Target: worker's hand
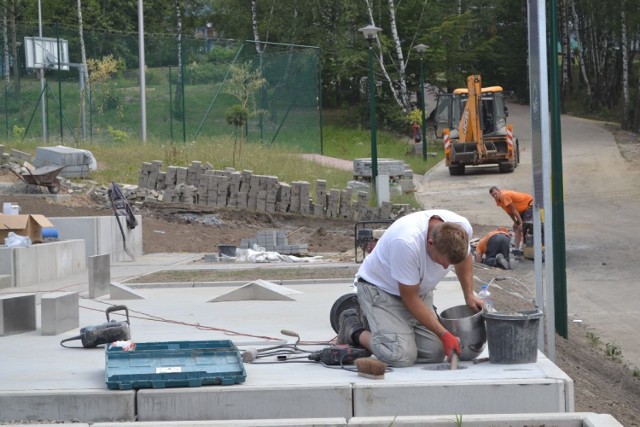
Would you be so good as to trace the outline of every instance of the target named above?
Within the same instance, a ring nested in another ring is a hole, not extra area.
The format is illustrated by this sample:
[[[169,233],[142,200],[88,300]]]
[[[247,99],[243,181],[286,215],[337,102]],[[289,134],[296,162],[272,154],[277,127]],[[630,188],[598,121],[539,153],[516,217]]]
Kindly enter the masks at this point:
[[[483,300],[475,295],[475,294],[467,296],[465,299],[466,305],[472,310],[475,312],[478,312],[482,310],[483,306]]]
[[[459,355],[461,355],[461,349],[459,339],[452,334],[452,333],[448,331],[441,335],[440,338],[444,348],[444,352],[448,360],[450,360],[454,350]]]
[[[522,230],[522,221],[516,220],[513,224],[513,231]]]

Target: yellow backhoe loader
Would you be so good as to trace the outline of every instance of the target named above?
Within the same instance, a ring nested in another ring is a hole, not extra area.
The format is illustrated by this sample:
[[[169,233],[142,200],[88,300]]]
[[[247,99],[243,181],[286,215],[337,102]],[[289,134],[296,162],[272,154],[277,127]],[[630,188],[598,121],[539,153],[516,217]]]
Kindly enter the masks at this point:
[[[455,89],[453,93],[438,95],[435,117],[436,137],[443,137],[445,161],[451,175],[463,175],[466,166],[497,165],[500,173],[513,172],[519,162],[519,144],[514,135],[513,126],[507,123],[508,111],[505,104],[503,90],[501,86],[482,87],[480,75],[472,75],[467,78],[467,88]]]

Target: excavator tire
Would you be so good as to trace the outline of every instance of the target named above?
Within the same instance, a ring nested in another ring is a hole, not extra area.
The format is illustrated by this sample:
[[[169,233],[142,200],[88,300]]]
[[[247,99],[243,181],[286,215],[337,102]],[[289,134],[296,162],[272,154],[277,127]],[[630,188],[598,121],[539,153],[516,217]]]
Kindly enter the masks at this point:
[[[509,163],[504,162],[506,163],[500,163],[499,166],[499,172],[502,173],[509,173],[513,172],[516,166],[515,163],[507,162]]]
[[[465,166],[466,165],[463,164],[459,165],[455,165],[449,166],[449,171],[450,175],[455,176],[464,175],[465,171]]]

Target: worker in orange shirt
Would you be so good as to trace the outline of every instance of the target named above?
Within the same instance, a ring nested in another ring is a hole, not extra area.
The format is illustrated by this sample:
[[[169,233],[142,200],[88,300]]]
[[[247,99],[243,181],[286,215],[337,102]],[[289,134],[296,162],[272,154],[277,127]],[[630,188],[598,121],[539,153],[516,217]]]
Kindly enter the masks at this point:
[[[510,269],[510,263],[509,259],[511,238],[508,229],[504,227],[500,227],[490,232],[479,241],[476,248],[475,257],[475,262],[480,262],[493,267],[500,267],[507,270]]]
[[[530,222],[533,218],[533,197],[527,193],[523,193],[510,190],[500,190],[497,186],[492,186],[489,191],[491,195],[496,201],[496,205],[501,207],[513,220],[514,242],[514,247],[513,254],[519,257],[523,255],[521,244],[523,241],[523,222],[527,221]]]

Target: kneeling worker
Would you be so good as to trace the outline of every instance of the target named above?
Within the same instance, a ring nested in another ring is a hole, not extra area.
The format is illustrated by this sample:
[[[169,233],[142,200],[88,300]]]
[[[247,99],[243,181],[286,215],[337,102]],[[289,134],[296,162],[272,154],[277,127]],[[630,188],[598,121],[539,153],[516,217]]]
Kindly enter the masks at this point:
[[[473,288],[473,259],[468,244],[473,231],[467,219],[448,210],[428,210],[407,215],[396,220],[386,231],[373,250],[364,260],[357,273],[356,283],[359,308],[346,310],[341,313],[339,324],[338,343],[364,347],[382,361],[392,366],[401,367],[410,366],[417,362],[426,363],[440,363],[455,352],[461,354],[460,341],[440,323],[433,307],[433,290],[453,267],[460,282],[466,304],[475,312],[482,310],[482,300],[475,295]]]
[[[510,242],[511,240],[509,232],[507,228],[501,227],[490,232],[479,241],[477,245],[475,258],[476,262],[481,262],[487,265],[494,267],[498,266],[504,269],[510,269],[509,255],[510,251]]]

